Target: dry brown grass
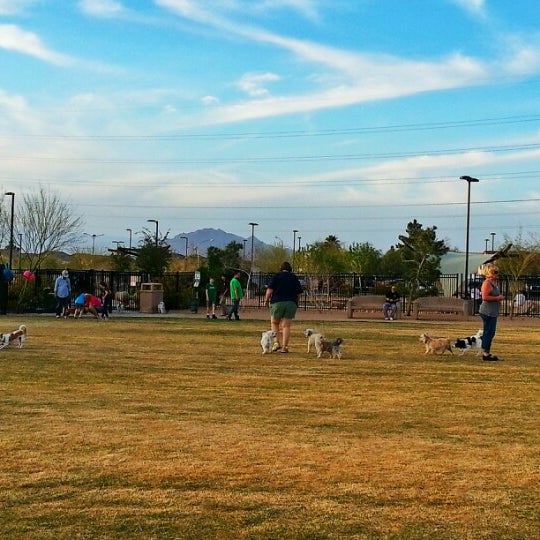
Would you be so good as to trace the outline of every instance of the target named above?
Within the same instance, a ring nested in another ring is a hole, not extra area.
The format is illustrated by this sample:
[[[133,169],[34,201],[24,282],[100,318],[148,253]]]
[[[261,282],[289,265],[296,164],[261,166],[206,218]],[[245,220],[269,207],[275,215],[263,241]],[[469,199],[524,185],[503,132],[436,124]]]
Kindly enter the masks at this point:
[[[25,321],[30,333],[25,348],[0,350],[1,409],[0,440],[0,531],[3,538],[228,538],[307,539],[378,538],[478,538],[536,539],[539,528],[539,403],[538,325],[500,326],[493,351],[506,359],[498,364],[483,363],[470,353],[460,357],[424,355],[418,336],[424,330],[452,338],[476,333],[478,323],[446,323],[433,328],[429,323],[331,322],[308,324],[345,339],[344,360],[319,360],[305,353],[304,322],[294,326],[294,346],[290,354],[261,355],[258,339],[267,324],[258,320],[236,322],[178,319],[114,319],[107,323],[34,317],[23,321],[10,317],[1,320],[4,331]]]

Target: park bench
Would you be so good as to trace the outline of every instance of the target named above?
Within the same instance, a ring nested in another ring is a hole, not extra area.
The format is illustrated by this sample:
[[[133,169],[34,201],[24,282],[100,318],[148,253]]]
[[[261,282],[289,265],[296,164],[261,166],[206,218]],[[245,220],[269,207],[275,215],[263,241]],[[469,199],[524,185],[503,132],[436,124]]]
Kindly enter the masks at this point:
[[[383,306],[385,302],[385,296],[381,295],[363,295],[351,297],[346,304],[347,318],[352,319],[355,311],[361,312],[366,316],[372,316],[375,314],[379,317],[383,317]],[[399,304],[397,306],[395,319],[399,319],[401,316],[401,310]]]
[[[456,315],[466,317],[470,314],[469,301],[453,297],[421,297],[413,302],[413,315],[414,319],[419,319],[421,313],[431,313]]]

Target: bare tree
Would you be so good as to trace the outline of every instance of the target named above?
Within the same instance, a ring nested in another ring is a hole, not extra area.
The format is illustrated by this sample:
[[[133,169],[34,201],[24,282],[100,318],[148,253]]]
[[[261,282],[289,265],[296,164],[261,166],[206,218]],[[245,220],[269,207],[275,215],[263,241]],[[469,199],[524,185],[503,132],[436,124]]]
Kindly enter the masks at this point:
[[[83,221],[81,217],[75,215],[71,205],[60,198],[58,194],[41,187],[37,192],[23,195],[16,214],[16,224],[17,232],[22,234],[22,246],[31,269],[39,268],[43,260],[52,252],[66,250],[74,247],[80,238]]]

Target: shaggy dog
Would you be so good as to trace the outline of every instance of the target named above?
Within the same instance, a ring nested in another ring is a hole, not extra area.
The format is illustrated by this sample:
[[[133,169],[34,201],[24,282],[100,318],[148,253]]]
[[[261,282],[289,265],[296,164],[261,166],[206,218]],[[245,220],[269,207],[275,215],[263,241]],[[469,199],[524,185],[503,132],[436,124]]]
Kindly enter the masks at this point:
[[[420,334],[420,342],[425,343],[425,354],[434,354],[438,353],[443,354],[447,350],[453,354],[452,347],[449,339],[445,338],[434,338],[426,333]]]
[[[344,340],[341,338],[337,338],[333,340],[329,340],[325,339],[322,335],[319,335],[315,342],[315,347],[317,351],[317,357],[321,358],[323,352],[329,352],[332,359],[336,358],[340,360],[342,355],[341,350],[341,346]]]
[[[315,349],[316,345],[316,342],[319,337],[324,337],[323,335],[310,328],[309,328],[304,331],[304,335],[308,338],[307,345],[307,352],[309,353],[311,349],[312,345]]]
[[[463,355],[466,351],[471,350],[477,350],[477,356],[481,355],[482,347],[482,340],[483,332],[481,329],[474,335],[469,337],[461,338],[457,339],[453,345],[454,348],[461,350],[461,355]]]
[[[23,345],[26,339],[27,330],[25,325],[20,325],[18,329],[10,333],[0,334],[0,350],[8,346],[13,343],[18,343],[18,348],[22,348]]]
[[[262,332],[261,339],[260,343],[262,348],[262,354],[271,353],[275,338],[277,337],[277,332],[269,330],[271,331],[266,331]]]

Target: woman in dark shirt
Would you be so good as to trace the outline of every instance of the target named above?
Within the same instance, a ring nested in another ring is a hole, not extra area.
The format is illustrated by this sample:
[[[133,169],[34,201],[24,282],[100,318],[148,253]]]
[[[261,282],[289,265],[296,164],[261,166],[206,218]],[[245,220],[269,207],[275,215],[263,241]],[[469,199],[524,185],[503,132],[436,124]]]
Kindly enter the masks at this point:
[[[272,349],[274,352],[279,350],[283,353],[289,353],[288,348],[292,321],[295,317],[298,304],[298,296],[304,291],[296,275],[292,272],[292,268],[289,262],[283,262],[278,273],[275,274],[271,280],[266,291],[265,305],[270,305],[271,319],[271,329],[276,332],[277,337]],[[281,345],[279,338],[279,331],[281,331]]]

